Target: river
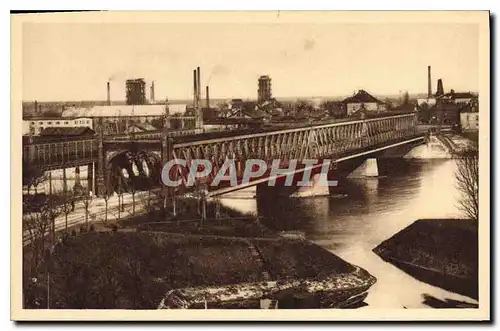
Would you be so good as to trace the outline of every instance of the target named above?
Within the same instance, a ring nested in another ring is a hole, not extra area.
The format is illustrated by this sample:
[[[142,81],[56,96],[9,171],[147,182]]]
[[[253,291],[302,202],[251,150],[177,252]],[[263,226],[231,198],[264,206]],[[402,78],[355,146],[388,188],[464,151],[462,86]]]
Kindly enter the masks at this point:
[[[377,282],[370,290],[363,309],[376,308],[431,308],[423,303],[423,295],[427,294],[441,300],[452,299],[476,303],[476,300],[435,287],[419,281],[378,257],[372,250],[376,246],[416,220],[423,218],[446,218],[461,217],[457,204],[458,193],[454,181],[455,162],[449,159],[419,160],[400,159],[392,161],[393,165],[383,177],[372,179],[349,179],[340,183],[343,195],[332,195],[328,197],[298,198],[277,197],[271,201],[257,201],[249,196],[242,198],[242,193],[220,200],[223,204],[241,211],[257,214],[263,218],[263,223],[276,230],[296,230],[304,232],[307,238],[329,250],[349,262],[364,268],[377,278]]]

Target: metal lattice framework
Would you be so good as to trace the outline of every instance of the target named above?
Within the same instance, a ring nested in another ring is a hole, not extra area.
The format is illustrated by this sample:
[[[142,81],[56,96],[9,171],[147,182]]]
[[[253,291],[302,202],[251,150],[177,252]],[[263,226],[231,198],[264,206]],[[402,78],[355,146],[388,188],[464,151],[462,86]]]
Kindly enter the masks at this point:
[[[338,158],[359,151],[367,150],[413,138],[417,136],[416,121],[414,114],[405,115],[316,126],[312,127],[291,129],[277,131],[201,141],[181,143],[174,144],[171,158],[184,159],[188,164],[195,159],[206,159],[211,161],[215,174],[226,159],[233,159],[238,170],[242,169],[245,161],[249,159],[256,159],[265,160],[269,165],[273,160],[278,159],[285,164],[292,159],[300,160],[311,159]]]
[[[402,115],[304,127],[249,134],[237,134],[225,138],[208,139],[200,136],[200,140],[192,140],[185,143],[180,136],[187,133],[174,131],[168,132],[166,137],[176,138],[171,149],[172,153],[165,158],[182,158],[189,161],[196,158],[211,160],[215,171],[227,158],[234,159],[238,164],[248,159],[262,159],[270,162],[274,159],[279,159],[284,161],[294,159],[300,160],[307,159],[335,158],[360,150],[374,148],[411,138],[417,136],[415,113]],[[100,163],[105,162],[105,151],[110,148],[126,149],[133,145],[150,144],[149,150],[162,150],[160,142],[163,136],[161,131],[155,131],[116,137],[106,137],[35,144],[30,144],[23,146],[23,161],[39,165],[46,170],[72,166],[84,165],[94,162]]]

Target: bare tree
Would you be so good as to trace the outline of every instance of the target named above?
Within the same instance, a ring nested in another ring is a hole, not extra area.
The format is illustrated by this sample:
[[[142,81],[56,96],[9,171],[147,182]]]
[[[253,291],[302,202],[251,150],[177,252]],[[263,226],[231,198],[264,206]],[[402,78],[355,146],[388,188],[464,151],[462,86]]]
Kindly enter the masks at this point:
[[[142,210],[148,214],[150,215],[154,213],[156,211],[157,207],[155,199],[155,197],[152,193],[153,187],[149,186],[146,194],[139,195],[140,202],[142,206]]]
[[[136,188],[134,183],[131,183],[130,187],[131,189],[130,191],[132,195],[132,215],[135,215],[135,202]]]
[[[23,163],[22,168],[22,173],[23,187],[26,187],[28,195],[32,186],[35,190],[35,195],[38,186],[47,179],[46,173],[40,168],[31,164],[27,163]]]
[[[110,197],[112,196],[113,190],[110,185],[110,181],[109,176],[106,176],[106,181],[104,187],[103,198],[105,206],[105,210],[103,224],[105,226],[109,225],[108,224],[108,206]]]
[[[42,215],[43,215],[50,221],[51,229],[50,227],[51,237],[52,243],[55,243],[55,231],[56,233],[55,224],[55,220],[62,212],[62,206],[61,201],[57,198],[59,197],[50,196],[46,201],[42,208]]]
[[[88,228],[88,220],[90,211],[90,207],[92,203],[93,199],[92,195],[88,192],[85,192],[87,193],[83,195],[82,199],[84,207],[85,213],[85,227]]]
[[[69,190],[68,192],[62,194],[62,199],[61,210],[63,214],[64,212],[65,218],[65,231],[67,231],[68,227],[68,216],[74,209],[74,195]]]
[[[103,198],[105,206],[105,211],[104,215],[103,224],[106,226],[108,223],[108,208],[109,200],[111,196],[108,192],[104,192],[103,194]]]
[[[30,267],[31,271],[35,271],[43,257],[43,252],[45,245],[45,241],[46,235],[50,227],[50,220],[47,216],[47,214],[45,214],[40,211],[32,212],[23,215],[23,242],[31,246],[31,255],[30,253],[31,260]]]
[[[457,161],[457,170],[455,174],[455,178],[457,183],[457,186],[461,194],[459,201],[459,209],[468,217],[476,221],[478,220],[479,212],[479,179],[478,156],[477,151],[472,149],[461,153]]]
[[[124,192],[123,183],[121,175],[119,173],[118,182],[117,192],[118,198],[118,208],[120,213],[120,207],[122,213],[124,210],[123,198]],[[118,218],[120,218],[119,216]]]

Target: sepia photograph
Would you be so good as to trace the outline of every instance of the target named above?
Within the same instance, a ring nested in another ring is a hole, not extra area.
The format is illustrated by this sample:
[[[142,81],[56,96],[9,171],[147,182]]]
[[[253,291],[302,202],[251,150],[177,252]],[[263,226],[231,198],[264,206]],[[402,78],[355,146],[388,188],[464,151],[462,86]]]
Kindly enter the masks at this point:
[[[12,14],[11,111],[11,319],[16,320],[351,320],[454,320],[489,321],[490,315],[490,13],[486,11],[383,11],[141,12],[112,12]]]

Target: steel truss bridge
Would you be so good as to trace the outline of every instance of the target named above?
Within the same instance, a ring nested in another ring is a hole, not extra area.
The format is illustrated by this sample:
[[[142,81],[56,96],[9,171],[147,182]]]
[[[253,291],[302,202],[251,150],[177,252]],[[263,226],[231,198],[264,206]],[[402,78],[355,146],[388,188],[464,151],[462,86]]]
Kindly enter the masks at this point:
[[[417,116],[413,114],[408,114],[342,122],[281,129],[265,130],[260,129],[211,133],[176,131],[154,131],[138,133],[131,135],[104,136],[101,129],[96,138],[46,143],[27,144],[23,146],[23,161],[48,170],[95,164],[97,192],[102,191],[105,177],[114,156],[127,151],[159,154],[158,167],[171,159],[185,159],[188,163],[194,159],[206,159],[211,161],[214,175],[226,159],[233,159],[240,175],[242,167],[247,159],[260,159],[270,163],[275,159],[280,159],[286,164],[288,160],[323,159],[330,159],[334,162],[343,160],[396,146],[424,140],[423,134],[417,131]]]

